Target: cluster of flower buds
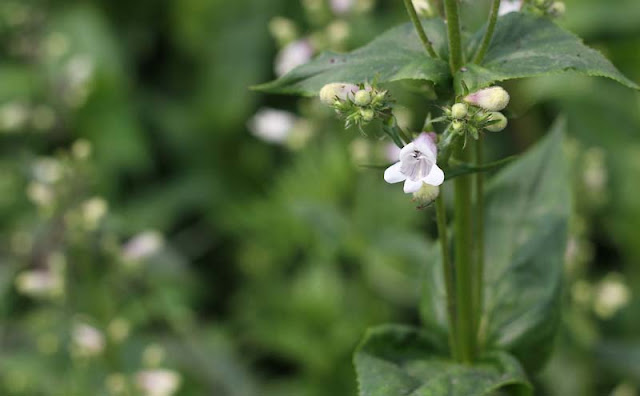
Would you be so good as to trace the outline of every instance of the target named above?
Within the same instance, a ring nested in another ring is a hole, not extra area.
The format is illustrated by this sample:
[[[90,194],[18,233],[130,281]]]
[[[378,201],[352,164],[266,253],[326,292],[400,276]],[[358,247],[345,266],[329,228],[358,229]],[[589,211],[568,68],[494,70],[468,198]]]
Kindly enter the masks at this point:
[[[530,2],[529,7],[532,11],[536,13],[553,17],[560,17],[564,15],[566,11],[566,7],[565,3],[561,1],[547,0],[534,0]]]
[[[504,109],[508,104],[510,99],[509,94],[501,87],[495,86],[489,88],[483,89],[465,96],[457,103],[450,108],[444,108],[445,116],[438,121],[445,120],[450,122],[449,130],[454,134],[464,135],[468,132],[474,139],[478,139],[480,131],[484,129],[491,132],[499,132],[506,128],[507,124],[507,118],[500,111]]]
[[[367,84],[332,83],[324,86],[321,90],[319,95],[322,102],[333,108],[340,117],[345,119],[345,127],[348,128],[354,125],[361,127],[369,123],[378,117],[386,119],[391,115],[391,99],[387,90],[382,90]]]

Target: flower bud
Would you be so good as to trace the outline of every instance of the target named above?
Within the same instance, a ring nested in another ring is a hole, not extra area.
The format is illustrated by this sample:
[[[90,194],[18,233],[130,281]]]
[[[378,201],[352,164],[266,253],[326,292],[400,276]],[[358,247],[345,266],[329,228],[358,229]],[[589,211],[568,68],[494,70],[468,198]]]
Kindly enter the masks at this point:
[[[560,17],[564,15],[566,11],[566,6],[564,2],[555,2],[549,7],[548,12],[552,15],[558,17]]]
[[[502,113],[498,112],[491,112],[488,120],[494,122],[484,128],[488,130],[488,131],[493,132],[499,132],[506,128],[508,122],[506,117]]]
[[[455,120],[451,122],[451,127],[453,131],[458,132],[462,130],[464,126],[464,124],[462,121],[458,120]]]
[[[508,105],[510,98],[509,94],[502,87],[494,86],[495,87],[486,88],[465,96],[464,101],[470,104],[484,109],[490,111],[501,111]]]
[[[371,109],[362,109],[360,112],[362,119],[364,122],[368,122],[372,121],[375,116],[375,112]]]
[[[369,91],[365,90],[359,90],[355,95],[354,102],[356,105],[361,106],[366,106],[370,104],[371,102],[371,95]]]
[[[451,111],[451,116],[456,119],[461,119],[465,118],[468,112],[468,105],[464,103],[457,103],[452,106]]]
[[[436,200],[439,195],[440,189],[438,186],[434,186],[424,183],[423,183],[422,187],[417,192],[413,193],[413,201],[418,203],[420,208],[425,207],[429,205]]]
[[[321,101],[327,105],[332,106],[336,99],[341,100],[345,100],[349,97],[353,97],[354,94],[360,90],[358,86],[353,84],[343,83],[331,83],[324,86],[320,91],[319,96]]]

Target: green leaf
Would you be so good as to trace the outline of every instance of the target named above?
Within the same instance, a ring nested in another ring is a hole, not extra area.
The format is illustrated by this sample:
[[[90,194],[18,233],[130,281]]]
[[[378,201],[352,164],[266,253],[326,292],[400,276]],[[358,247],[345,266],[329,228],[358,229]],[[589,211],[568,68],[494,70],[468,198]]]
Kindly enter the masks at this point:
[[[428,333],[411,327],[398,325],[384,325],[368,330],[354,356],[358,380],[360,396],[477,396],[492,395],[501,390],[510,390],[512,395],[526,396],[531,394],[531,388],[524,372],[516,359],[503,352],[491,353],[472,366],[455,363],[447,358],[446,350],[439,341]]]
[[[468,64],[465,69],[457,74],[456,79],[462,79],[469,87],[480,88],[498,81],[538,76],[571,71],[592,76],[599,76],[612,79],[630,88],[640,89],[638,85],[621,74],[601,53],[584,45],[579,37],[564,30],[548,19],[523,13],[511,13],[499,19],[493,39],[482,65]],[[481,31],[476,34],[468,47],[473,49],[477,46],[485,32]]]
[[[481,324],[489,346],[506,349],[515,354],[529,370],[538,369],[547,359],[560,318],[560,295],[571,198],[568,165],[563,150],[565,121],[558,121],[548,136],[520,159],[497,175],[492,181],[486,193],[485,222],[485,267],[484,310]]]
[[[486,191],[485,224],[484,308],[481,324],[481,338],[488,349],[504,349],[514,354],[528,370],[537,370],[547,359],[559,321],[560,309],[560,290],[570,208],[570,185],[566,160],[563,153],[564,122],[558,122],[544,140],[495,176]],[[428,264],[422,298],[421,315],[426,326],[438,332],[444,341],[447,329],[446,300],[439,249],[433,248],[432,262]]]
[[[337,82],[360,83],[376,81],[381,83],[409,79],[430,81],[436,84],[442,84],[451,79],[447,62],[429,57],[419,39],[412,24],[407,23],[384,33],[370,43],[347,54],[340,54],[332,52],[325,52],[310,62],[295,69],[278,80],[253,87],[257,90],[271,93],[294,94],[309,96],[316,95],[325,84]],[[437,52],[445,59],[446,35],[444,23],[440,19],[423,20],[423,25]]]

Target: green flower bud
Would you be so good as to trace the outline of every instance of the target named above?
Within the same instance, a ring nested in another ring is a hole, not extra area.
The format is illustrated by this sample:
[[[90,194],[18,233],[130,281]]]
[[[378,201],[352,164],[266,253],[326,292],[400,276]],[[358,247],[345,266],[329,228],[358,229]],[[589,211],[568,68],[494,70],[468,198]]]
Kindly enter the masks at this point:
[[[422,187],[417,192],[413,193],[413,201],[416,202],[420,205],[419,208],[422,208],[427,206],[434,202],[439,195],[440,189],[438,186],[434,186],[424,183],[423,183]]]
[[[489,120],[495,122],[487,126],[484,128],[491,132],[499,132],[505,129],[508,123],[507,119],[502,113],[498,112],[492,112],[490,115]]]
[[[348,98],[353,98],[354,93],[360,89],[357,85],[345,83],[330,83],[322,87],[319,94],[320,100],[324,103],[330,106],[335,106],[336,97],[339,100],[345,100]]]
[[[362,119],[365,122],[369,122],[373,120],[375,116],[375,112],[371,109],[361,109],[360,112]]]
[[[464,101],[472,105],[479,107],[488,111],[501,111],[508,105],[510,98],[509,94],[502,87],[494,86],[495,87],[486,88],[465,96]]]
[[[458,120],[453,120],[451,124],[451,127],[453,131],[458,132],[462,130],[464,126],[464,124],[462,121]]]
[[[366,90],[359,90],[355,95],[354,103],[359,106],[366,106],[370,104],[372,99],[371,96],[370,92]]]
[[[549,14],[554,15],[552,16],[560,17],[564,15],[566,11],[566,6],[564,2],[554,2],[549,8],[548,10]]]
[[[452,106],[451,111],[451,116],[456,119],[461,119],[465,118],[468,112],[468,105],[464,103],[457,103]]]

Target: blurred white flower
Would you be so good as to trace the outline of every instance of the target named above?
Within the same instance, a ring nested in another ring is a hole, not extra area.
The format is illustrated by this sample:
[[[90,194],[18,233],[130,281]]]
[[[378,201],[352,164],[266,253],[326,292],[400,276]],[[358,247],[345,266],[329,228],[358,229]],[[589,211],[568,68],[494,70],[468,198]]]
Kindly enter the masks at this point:
[[[164,245],[164,238],[158,231],[145,231],[135,236],[131,239],[123,246],[122,255],[125,260],[134,261],[142,260],[150,257],[159,252]]]
[[[412,0],[412,3],[418,15],[424,17],[429,17],[433,15],[430,4],[429,4],[428,0]]]
[[[505,15],[509,13],[516,12],[520,11],[521,3],[520,5],[521,0],[502,0],[498,12],[499,16]]]
[[[84,223],[87,229],[91,230],[95,229],[106,214],[108,210],[108,204],[103,198],[99,197],[93,197],[83,203],[82,208],[82,212]]]
[[[92,149],[92,145],[88,140],[84,139],[79,139],[73,143],[71,150],[72,155],[79,160],[86,160],[91,155]]]
[[[390,142],[385,144],[384,155],[385,159],[389,161],[389,162],[393,162],[397,161],[400,155],[401,149],[395,144]]]
[[[18,102],[11,102],[0,106],[0,131],[15,132],[24,126],[29,116],[29,110],[26,105]]]
[[[622,308],[627,305],[631,298],[631,293],[628,287],[625,283],[621,275],[617,274],[611,274],[601,281],[598,287],[596,298],[594,304],[594,310],[598,316],[606,319],[611,317]]]
[[[384,174],[384,179],[389,183],[396,183],[404,181],[404,193],[414,193],[420,190],[424,183],[433,186],[440,186],[444,181],[444,172],[436,165],[437,155],[437,148],[434,135],[423,132],[412,142],[406,145],[400,152],[399,157],[399,161],[387,169]]]
[[[275,72],[278,77],[282,76],[297,67],[308,62],[313,57],[313,48],[309,40],[301,39],[287,45],[277,54],[275,62]]]
[[[342,15],[346,14],[353,9],[353,8],[355,4],[355,0],[330,0],[330,7],[333,13],[337,15]]]
[[[95,356],[101,354],[105,346],[105,342],[103,334],[97,329],[85,323],[79,323],[74,325],[71,336],[73,350],[78,356],[87,357]]]
[[[27,187],[26,193],[28,198],[36,205],[44,207],[49,206],[53,203],[55,196],[54,191],[48,186],[42,183],[38,182],[31,182]]]
[[[58,272],[45,269],[38,269],[36,270],[22,271],[16,278],[15,283],[17,291],[22,294],[32,297],[38,298],[57,297],[63,294],[64,288],[64,277]]]
[[[298,119],[295,114],[285,111],[268,108],[263,108],[256,113],[248,123],[248,128],[252,134],[261,139],[271,143],[284,143],[290,135]]]
[[[147,370],[136,373],[136,381],[138,386],[145,396],[172,396],[178,389],[181,382],[181,377],[177,372],[165,369],[157,369],[153,370]]]
[[[35,179],[39,181],[44,183],[51,184],[56,182],[60,180],[63,174],[63,168],[59,161],[52,158],[45,157],[36,160],[32,167],[32,172]]]

